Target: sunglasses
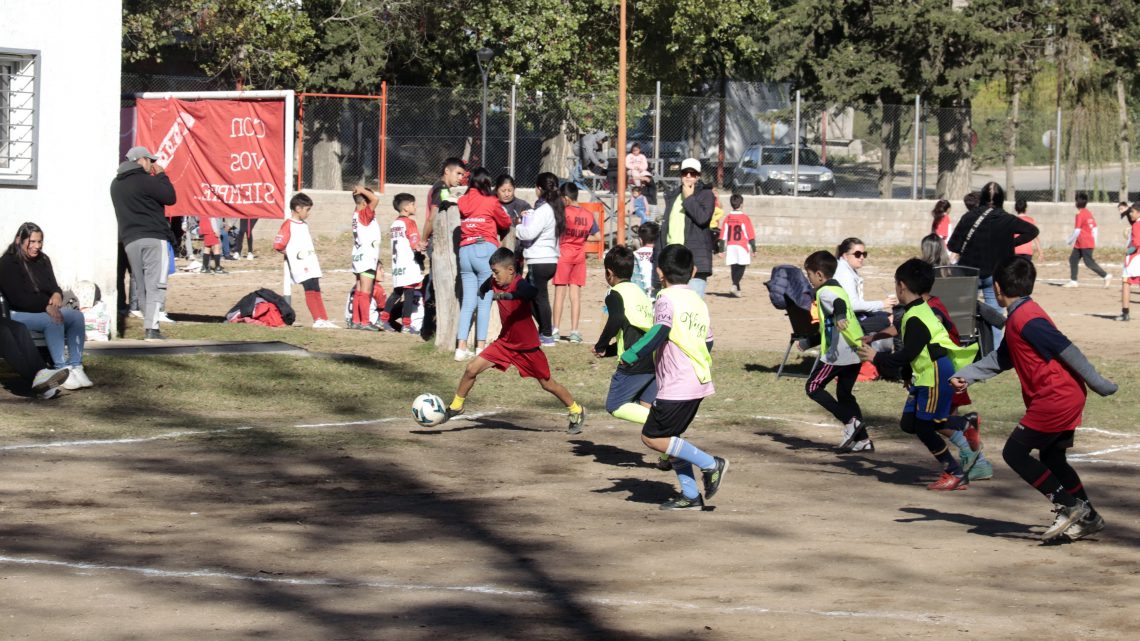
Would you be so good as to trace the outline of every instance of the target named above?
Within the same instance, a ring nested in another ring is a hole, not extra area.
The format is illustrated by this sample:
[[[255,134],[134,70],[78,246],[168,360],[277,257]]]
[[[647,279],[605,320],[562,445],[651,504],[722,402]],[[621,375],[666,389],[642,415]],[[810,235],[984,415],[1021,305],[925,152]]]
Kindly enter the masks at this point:
[[[865,251],[855,251],[851,254],[857,259],[862,259],[869,256],[869,252]]]
[[[700,176],[700,173],[696,171],[692,170],[686,170],[681,173],[682,176]]]

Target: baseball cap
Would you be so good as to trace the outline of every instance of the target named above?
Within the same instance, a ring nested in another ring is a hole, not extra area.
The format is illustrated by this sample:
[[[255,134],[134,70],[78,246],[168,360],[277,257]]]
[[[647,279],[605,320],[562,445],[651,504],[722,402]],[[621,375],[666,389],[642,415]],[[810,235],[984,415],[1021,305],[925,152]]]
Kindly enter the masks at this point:
[[[147,147],[143,146],[135,146],[128,150],[125,157],[130,161],[136,161],[142,158],[147,158],[153,161],[158,160],[157,156],[151,153]]]
[[[681,164],[680,170],[683,174],[687,170],[691,170],[695,171],[699,174],[701,171],[701,164],[697,159],[693,158],[686,158]]]

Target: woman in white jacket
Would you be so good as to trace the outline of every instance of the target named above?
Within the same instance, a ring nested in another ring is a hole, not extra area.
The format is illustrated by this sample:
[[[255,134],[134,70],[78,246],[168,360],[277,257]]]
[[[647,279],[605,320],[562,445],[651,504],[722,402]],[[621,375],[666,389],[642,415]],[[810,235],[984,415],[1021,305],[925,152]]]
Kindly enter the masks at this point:
[[[853,309],[865,334],[873,334],[890,326],[890,314],[888,310],[898,303],[895,295],[889,295],[883,300],[864,300],[864,280],[858,273],[868,255],[864,243],[860,239],[852,237],[843,240],[837,248],[836,255],[838,263],[834,278],[844,289],[850,300]]]
[[[536,180],[536,200],[534,208],[523,212],[520,223],[516,227],[516,235],[527,265],[527,279],[537,290],[534,313],[539,326],[540,342],[542,346],[553,346],[557,343],[552,336],[552,315],[548,289],[549,281],[554,277],[559,256],[559,240],[565,229],[565,205],[560,195],[558,178],[552,173],[546,172],[539,175]]]

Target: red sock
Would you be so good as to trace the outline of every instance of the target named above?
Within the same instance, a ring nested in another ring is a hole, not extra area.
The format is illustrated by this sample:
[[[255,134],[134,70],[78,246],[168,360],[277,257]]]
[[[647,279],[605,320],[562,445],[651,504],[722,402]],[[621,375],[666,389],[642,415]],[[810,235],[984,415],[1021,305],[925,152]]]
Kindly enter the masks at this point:
[[[353,314],[353,322],[360,324],[368,324],[370,321],[370,316],[371,298],[368,292],[358,291],[354,291]]]
[[[321,320],[327,320],[327,315],[320,291],[305,291],[306,304],[312,316],[314,321]]]
[[[372,292],[372,296],[376,303],[378,309],[384,309],[386,302],[387,295],[383,287],[379,282],[375,282]]]

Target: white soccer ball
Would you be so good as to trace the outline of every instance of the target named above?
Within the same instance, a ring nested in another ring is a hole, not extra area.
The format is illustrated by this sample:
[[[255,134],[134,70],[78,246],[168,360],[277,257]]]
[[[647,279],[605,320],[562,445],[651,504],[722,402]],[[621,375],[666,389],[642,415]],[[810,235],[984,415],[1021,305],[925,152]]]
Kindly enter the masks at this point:
[[[414,419],[422,426],[429,427],[438,425],[444,421],[446,417],[446,407],[443,401],[439,396],[429,393],[425,393],[418,396],[414,401],[411,408]]]

